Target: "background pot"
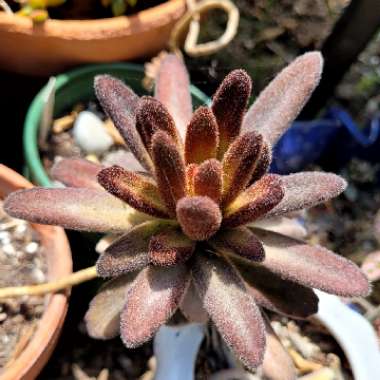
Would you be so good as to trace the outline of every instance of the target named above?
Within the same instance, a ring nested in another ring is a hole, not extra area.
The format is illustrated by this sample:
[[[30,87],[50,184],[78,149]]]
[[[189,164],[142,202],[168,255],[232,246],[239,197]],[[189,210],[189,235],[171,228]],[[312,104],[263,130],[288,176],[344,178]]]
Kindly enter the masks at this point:
[[[134,58],[153,55],[165,47],[175,22],[183,15],[186,9],[186,0],[168,0],[162,4],[137,13],[131,16],[121,16],[112,18],[88,20],[57,20],[51,19],[41,24],[35,24],[27,17],[8,15],[0,11],[0,67],[8,70],[30,75],[48,75],[59,72],[70,66],[86,63],[105,62],[134,59]]]
[[[93,65],[74,70],[57,76],[56,85],[56,94],[54,112],[55,116],[61,115],[66,110],[70,110],[77,102],[92,99],[94,98],[93,81],[95,75],[107,73],[122,79],[139,94],[146,93],[141,84],[144,75],[144,71],[141,65],[118,63],[120,64],[109,64]],[[38,146],[38,137],[39,125],[44,104],[43,99],[46,85],[36,96],[30,106],[25,120],[23,137],[24,151],[24,155],[26,163],[27,174],[35,184],[50,187],[51,183],[41,161]],[[191,85],[191,91],[194,107],[210,102],[209,99],[205,94],[195,87]]]
[[[24,380],[35,379],[50,357],[56,344],[66,315],[68,304],[68,294],[60,293],[49,296],[45,310],[39,322],[36,330],[32,338],[26,347],[17,359],[0,376],[0,380],[13,380],[22,379]],[[45,226],[33,224],[33,228],[37,231],[41,239],[41,242],[47,252],[46,256],[48,271],[48,280],[55,280],[72,273],[72,262],[69,244],[63,229],[59,227]],[[0,164],[0,196],[2,199],[10,192],[20,189],[32,187],[31,183],[17,173],[5,166]]]

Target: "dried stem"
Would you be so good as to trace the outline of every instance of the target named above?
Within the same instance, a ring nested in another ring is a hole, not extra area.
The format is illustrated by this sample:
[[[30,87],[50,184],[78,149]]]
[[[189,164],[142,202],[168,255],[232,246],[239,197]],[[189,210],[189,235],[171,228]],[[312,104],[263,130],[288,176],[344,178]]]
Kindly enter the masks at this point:
[[[93,279],[97,277],[96,267],[94,266],[78,271],[69,275],[58,280],[42,284],[25,286],[7,287],[0,289],[0,299],[5,298],[17,297],[21,296],[30,295],[42,295],[53,292],[69,288],[82,283]]]

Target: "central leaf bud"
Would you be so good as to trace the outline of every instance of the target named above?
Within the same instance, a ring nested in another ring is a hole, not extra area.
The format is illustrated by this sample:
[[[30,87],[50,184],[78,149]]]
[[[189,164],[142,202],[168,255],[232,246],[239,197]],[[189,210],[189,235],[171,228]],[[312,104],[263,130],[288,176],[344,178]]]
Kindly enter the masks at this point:
[[[178,201],[176,209],[177,219],[183,231],[190,239],[198,241],[207,240],[219,230],[222,220],[222,215],[219,206],[210,198],[206,196],[195,196],[193,197],[184,197]]]

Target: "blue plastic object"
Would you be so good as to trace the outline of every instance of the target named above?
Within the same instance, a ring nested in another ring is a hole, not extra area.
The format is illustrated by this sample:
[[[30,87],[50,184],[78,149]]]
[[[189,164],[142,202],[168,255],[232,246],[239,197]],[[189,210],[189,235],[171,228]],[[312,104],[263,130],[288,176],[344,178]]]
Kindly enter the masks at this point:
[[[332,107],[327,112],[322,119],[311,121],[298,121],[293,124],[274,147],[271,171],[276,173],[285,174],[302,170],[309,165],[313,163],[321,163],[325,169],[335,170],[342,166],[352,157],[358,157],[373,162],[380,162],[380,114],[370,121],[369,125],[365,129],[360,129],[345,110],[337,107]]]

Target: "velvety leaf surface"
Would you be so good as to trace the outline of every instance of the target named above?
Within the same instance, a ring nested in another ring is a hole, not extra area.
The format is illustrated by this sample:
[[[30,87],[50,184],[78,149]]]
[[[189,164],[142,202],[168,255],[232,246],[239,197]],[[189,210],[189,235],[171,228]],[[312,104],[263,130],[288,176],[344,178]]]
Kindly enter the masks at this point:
[[[138,346],[150,339],[157,330],[163,324],[173,315],[181,301],[188,286],[190,278],[189,273],[184,265],[177,265],[175,266],[166,268],[150,266],[141,271],[132,285],[128,293],[127,302],[123,311],[122,310],[120,328],[122,340],[128,348],[133,348]]]
[[[178,229],[170,228],[155,235],[151,238],[149,246],[149,259],[152,264],[164,266],[171,266],[185,261],[189,259],[193,253],[195,248],[195,242],[191,240]]]
[[[200,196],[207,196],[212,199],[215,203],[219,204],[221,200],[222,186],[222,168],[221,164],[218,160],[214,159],[210,159],[202,163],[198,168],[195,173],[193,181],[194,190],[194,194]]]
[[[152,151],[151,150],[152,138],[155,132],[161,130],[168,134],[179,147],[180,143],[180,138],[173,119],[163,104],[154,98],[145,96],[141,98],[138,107],[136,117],[136,127],[148,152]]]
[[[252,83],[250,78],[244,70],[239,69],[231,72],[226,76],[213,97],[212,110],[216,118],[219,127],[220,141],[218,157],[221,158],[227,150],[232,141],[239,135],[242,121],[252,89]]]
[[[258,161],[254,169],[249,183],[251,184],[258,180],[264,175],[268,172],[272,159],[272,154],[271,149],[268,143],[264,140],[263,143],[260,153]]]
[[[262,363],[265,347],[265,333],[264,326],[260,311],[252,299],[247,293],[243,282],[232,266],[224,259],[215,255],[206,256],[206,253],[201,253],[194,255],[194,263],[192,273],[195,286],[201,297],[205,309],[208,313],[218,329],[222,337],[240,360],[251,369],[256,367]]]
[[[103,166],[84,159],[78,158],[65,158],[55,163],[50,172],[51,177],[69,187],[71,187],[101,189],[101,187],[97,181],[97,175],[99,171],[103,169]]]
[[[184,233],[191,239],[200,241],[209,239],[219,228],[222,220],[222,216],[219,208],[217,204],[210,199],[212,198],[201,196],[195,196],[193,197],[184,197],[178,202],[176,211],[177,219]]]
[[[149,262],[149,258],[148,254],[149,250],[149,244],[151,236],[161,231],[162,229],[167,228],[166,224],[159,221],[150,221],[141,224],[133,228],[111,244],[99,258],[96,265],[97,273],[102,277],[110,277],[117,276],[124,273],[134,271],[145,267]]]
[[[222,162],[223,168],[223,183],[222,200],[224,205],[228,204],[232,200],[248,185],[250,181],[258,161],[263,144],[262,136],[254,132],[251,132],[240,136],[232,143],[225,155]]]
[[[69,229],[98,232],[112,232],[116,233],[123,232],[134,225],[147,219],[147,217],[136,211],[120,200],[103,190],[75,188],[56,189],[42,188],[34,188],[26,190],[20,190],[9,195],[4,204],[4,208],[7,213],[14,217],[27,220],[31,222],[43,224],[58,225]]]
[[[280,177],[285,191],[282,201],[274,208],[269,212],[267,216],[283,215],[290,212],[312,207],[318,204],[325,202],[330,199],[335,197],[345,190],[347,183],[343,178],[332,173],[314,172],[303,172]]]
[[[136,173],[122,168],[118,166],[114,166],[103,169],[98,175],[98,181],[108,192],[124,201],[137,210],[156,217],[166,218],[170,215],[166,207],[161,200],[159,191],[154,181],[146,175]]]
[[[194,190],[194,178],[196,173],[198,169],[198,165],[196,164],[190,164],[186,166],[186,193],[191,196],[195,195]]]
[[[290,218],[284,217],[278,216],[280,217],[274,217],[257,220],[248,226],[271,231],[297,239],[304,239],[307,235],[307,231],[305,227],[295,218]]]
[[[203,306],[202,302],[196,290],[193,281],[191,279],[190,284],[180,305],[180,310],[190,323],[207,323],[209,317]]]
[[[224,211],[223,226],[231,228],[250,223],[262,216],[265,215],[280,202],[284,195],[283,187],[279,175],[267,174],[253,184],[236,198],[233,202],[228,205]]]
[[[264,316],[265,327],[266,331],[266,348],[264,356],[263,367],[262,367],[265,378],[269,380],[295,380],[297,377],[295,368],[292,359],[284,347],[281,343],[280,340],[274,331],[267,317]]]
[[[120,80],[108,75],[99,75],[95,77],[94,86],[96,96],[105,112],[109,116],[120,133],[125,140],[129,148],[140,162],[147,170],[152,171],[152,162],[143,144],[135,125],[136,110],[138,105],[139,99],[132,89],[127,86]]]
[[[265,259],[261,265],[278,274],[283,278],[330,293],[345,297],[366,296],[369,291],[369,286],[367,278],[354,263],[320,246],[311,246],[305,243],[273,232],[256,229],[252,229],[263,244],[265,252]]]
[[[174,54],[169,54],[163,59],[156,80],[155,93],[155,97],[164,104],[173,118],[181,136],[184,140],[186,132],[186,128],[190,120],[192,113],[192,102],[190,92],[190,80],[185,66],[182,60]]]
[[[274,145],[290,125],[297,116],[318,84],[322,73],[323,59],[319,52],[309,52],[299,57],[279,73],[273,81],[264,89],[248,111],[244,119],[242,128],[244,132],[255,130],[263,134],[270,144]]]
[[[236,258],[232,258],[234,264],[245,281],[249,293],[259,305],[266,308],[293,318],[305,318],[318,312],[318,298],[312,289],[296,283],[292,281],[282,279],[279,275],[272,272],[259,264],[255,265],[245,262]]]
[[[176,202],[186,195],[186,187],[185,164],[181,153],[176,145],[170,137],[165,133],[161,131],[157,131],[153,137],[152,144],[152,156],[155,168],[155,175],[159,191],[164,202],[171,215],[174,216],[176,208]]]
[[[199,107],[194,113],[187,129],[185,141],[185,160],[187,164],[195,163],[199,164],[211,158],[216,158],[219,141],[219,137],[218,126],[215,117],[212,112],[208,107]]]
[[[248,260],[259,262],[263,260],[265,253],[261,243],[249,228],[245,227],[239,227],[232,229],[224,229],[209,241],[212,246],[217,248],[217,251],[226,254],[238,255]]]
[[[127,291],[130,285],[136,276],[136,273],[128,273],[128,274],[118,277],[109,281],[102,286],[96,296],[92,299],[85,317],[86,326],[88,334],[93,338],[100,339],[110,339],[119,335],[120,329],[120,314],[126,302]]]

